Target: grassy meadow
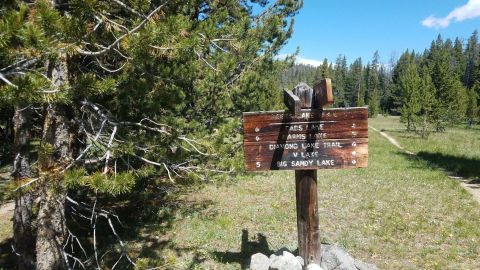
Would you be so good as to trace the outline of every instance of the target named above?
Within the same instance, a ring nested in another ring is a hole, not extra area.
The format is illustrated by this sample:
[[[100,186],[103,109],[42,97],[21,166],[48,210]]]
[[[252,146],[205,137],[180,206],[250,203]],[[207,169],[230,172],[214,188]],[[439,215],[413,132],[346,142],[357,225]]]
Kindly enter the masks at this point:
[[[323,242],[334,243],[343,247],[363,261],[376,264],[380,269],[480,269],[480,207],[457,182],[449,178],[440,170],[430,167],[429,162],[406,155],[389,143],[377,133],[371,130],[369,147],[370,159],[368,169],[344,170],[319,170],[319,202],[320,220]],[[233,182],[211,184],[177,198],[186,208],[177,210],[167,228],[161,224],[151,226],[142,233],[150,236],[151,241],[131,243],[132,253],[141,257],[145,265],[161,266],[167,269],[247,269],[249,255],[259,252],[270,253],[284,247],[296,250],[296,229],[294,172],[271,172],[251,174]],[[371,124],[385,123],[385,128],[401,127],[387,119],[374,119]],[[470,153],[475,157],[474,148]],[[410,140],[406,137],[402,142]]]
[[[381,269],[480,269],[480,205],[455,181],[438,168],[444,166],[427,158],[406,155],[373,130],[369,131],[369,167],[365,169],[343,170],[319,170],[318,179],[320,223],[323,242],[336,244],[344,248],[358,259],[375,264]],[[126,243],[128,253],[137,260],[137,269],[205,269],[220,270],[247,269],[250,255],[259,252],[269,254],[283,247],[296,251],[297,240],[294,175],[293,171],[278,171],[265,173],[253,173],[228,181],[188,187],[188,190],[174,186],[156,187],[156,191],[125,198],[125,203],[116,203],[114,209],[121,216],[125,227],[117,230]],[[457,127],[440,134],[432,134],[427,141],[405,132],[398,118],[379,118],[369,120],[372,126],[385,130],[409,150],[421,154],[422,152],[453,156],[449,164],[460,164],[457,170],[473,177],[478,177],[478,168],[470,168],[462,162],[469,159],[476,161],[480,159],[480,148],[479,131]],[[11,222],[0,222],[0,245],[3,255],[9,254],[9,240],[5,239],[11,231]],[[114,249],[99,251],[106,264],[112,266],[117,257],[111,255],[120,247],[113,245]],[[100,242],[109,240],[108,224],[100,224],[108,233],[98,233]]]
[[[417,156],[433,165],[455,173],[461,176],[475,180],[480,179],[480,125],[469,127],[462,125],[447,128],[445,132],[437,133],[431,133],[428,137],[428,139],[424,139],[414,133],[405,131],[405,125],[401,123],[399,117],[388,117],[378,116],[377,118],[369,119],[369,124],[380,130],[384,131],[393,137],[404,147],[408,150],[417,154]]]

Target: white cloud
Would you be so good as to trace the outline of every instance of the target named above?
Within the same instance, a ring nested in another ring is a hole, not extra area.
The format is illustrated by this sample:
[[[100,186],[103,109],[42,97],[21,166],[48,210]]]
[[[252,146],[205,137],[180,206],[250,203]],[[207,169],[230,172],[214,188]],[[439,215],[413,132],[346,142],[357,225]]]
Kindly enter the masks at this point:
[[[301,57],[302,56],[297,56],[295,59],[295,63],[297,64],[310,65],[316,67],[320,66],[322,63],[322,61],[317,60],[313,59],[309,59]],[[280,54],[276,56],[276,59],[283,60],[290,55],[284,54]]]
[[[313,59],[308,59],[301,57],[296,57],[296,64],[300,64],[309,65],[316,67],[320,66],[322,63],[322,61],[315,60]]]
[[[480,0],[470,0],[464,5],[456,8],[452,11],[445,17],[437,17],[433,15],[426,18],[422,21],[422,25],[431,28],[444,28],[448,26],[452,21],[460,22],[466,20],[475,18],[480,16]]]

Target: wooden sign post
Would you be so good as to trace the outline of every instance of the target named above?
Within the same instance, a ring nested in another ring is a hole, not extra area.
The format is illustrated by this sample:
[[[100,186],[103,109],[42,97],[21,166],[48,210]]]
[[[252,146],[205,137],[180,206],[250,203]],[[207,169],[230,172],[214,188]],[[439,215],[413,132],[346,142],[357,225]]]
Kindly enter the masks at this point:
[[[285,91],[284,98],[289,111],[251,112],[243,113],[245,167],[249,171],[274,170],[295,170],[297,223],[298,235],[298,248],[299,254],[305,261],[305,265],[312,263],[320,264],[321,261],[317,190],[317,169],[342,168],[353,168],[368,167],[368,109],[364,107],[352,108],[323,109],[323,106],[333,103],[332,87],[330,79],[324,79],[312,89],[305,84],[298,84],[293,91]]]

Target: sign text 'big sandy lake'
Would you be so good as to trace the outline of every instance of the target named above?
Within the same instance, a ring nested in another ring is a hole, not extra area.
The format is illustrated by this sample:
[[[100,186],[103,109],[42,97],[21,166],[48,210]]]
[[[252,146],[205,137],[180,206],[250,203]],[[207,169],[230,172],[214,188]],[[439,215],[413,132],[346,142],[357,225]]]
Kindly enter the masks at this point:
[[[303,109],[299,115],[293,115],[288,111],[254,112],[248,112],[243,115],[245,164],[248,171],[265,170],[282,170],[287,169],[294,170],[340,168],[350,168],[367,167],[368,161],[368,108],[362,107],[358,108],[341,108],[317,110],[311,109]]]

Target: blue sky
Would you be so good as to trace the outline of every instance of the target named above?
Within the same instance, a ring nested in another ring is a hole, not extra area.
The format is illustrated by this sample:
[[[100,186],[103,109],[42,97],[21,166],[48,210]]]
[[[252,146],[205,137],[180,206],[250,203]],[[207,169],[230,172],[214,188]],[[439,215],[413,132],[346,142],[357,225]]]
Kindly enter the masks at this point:
[[[333,62],[340,53],[346,55],[348,63],[352,62],[360,56],[365,64],[370,61],[375,50],[379,51],[382,62],[387,63],[392,55],[398,58],[403,51],[410,49],[422,52],[440,34],[445,38],[449,37],[453,39],[458,36],[466,41],[475,29],[480,30],[480,0],[336,0],[323,1],[316,0],[304,0],[304,5],[295,19],[295,30],[293,36],[282,50],[280,54],[292,54],[298,46],[301,49],[296,61],[300,62],[314,64],[326,58]]]

